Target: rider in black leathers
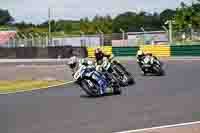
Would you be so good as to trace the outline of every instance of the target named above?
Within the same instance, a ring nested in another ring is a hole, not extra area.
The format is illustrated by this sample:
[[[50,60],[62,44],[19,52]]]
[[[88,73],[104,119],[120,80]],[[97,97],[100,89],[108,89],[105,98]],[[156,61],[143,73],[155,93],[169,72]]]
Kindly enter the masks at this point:
[[[105,57],[109,59],[110,60],[115,57],[114,56],[113,54],[106,54],[99,48],[97,48],[97,50],[96,48],[94,52],[95,58],[97,65],[101,65],[103,62],[103,58]]]

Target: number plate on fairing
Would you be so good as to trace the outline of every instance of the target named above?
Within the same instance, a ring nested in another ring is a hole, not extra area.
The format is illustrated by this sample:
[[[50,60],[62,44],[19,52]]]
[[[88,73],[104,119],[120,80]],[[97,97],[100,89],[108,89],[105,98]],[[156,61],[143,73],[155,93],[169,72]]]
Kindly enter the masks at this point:
[[[77,80],[81,77],[81,74],[78,72],[74,74],[74,79]]]
[[[108,70],[109,69],[111,64],[108,62],[104,62],[103,64],[103,68],[106,70]]]
[[[88,83],[90,87],[93,87],[93,83],[89,80],[87,80]]]

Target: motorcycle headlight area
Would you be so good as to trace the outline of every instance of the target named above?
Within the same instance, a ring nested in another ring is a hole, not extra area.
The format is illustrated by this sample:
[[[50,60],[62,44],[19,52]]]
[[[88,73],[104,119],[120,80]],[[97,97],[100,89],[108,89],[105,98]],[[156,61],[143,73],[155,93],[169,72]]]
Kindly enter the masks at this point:
[[[144,61],[144,63],[147,63],[145,64],[149,63],[150,59],[149,58],[145,58]]]

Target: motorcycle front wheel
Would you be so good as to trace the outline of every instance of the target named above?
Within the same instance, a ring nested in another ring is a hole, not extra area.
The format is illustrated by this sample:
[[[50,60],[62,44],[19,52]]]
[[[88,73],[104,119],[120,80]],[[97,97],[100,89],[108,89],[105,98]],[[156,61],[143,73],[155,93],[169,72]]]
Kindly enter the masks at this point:
[[[161,66],[155,66],[153,67],[155,71],[157,76],[163,76],[165,73],[163,69],[162,70]]]
[[[124,70],[121,66],[116,64],[117,65],[114,65],[113,69],[115,70],[118,75],[118,79],[120,80],[120,84],[123,86],[128,86],[129,84],[133,84],[134,83],[134,79],[133,79],[132,75],[125,71]]]
[[[101,96],[101,93],[98,91],[101,90],[97,88],[99,88],[99,85],[96,83],[90,80],[86,79],[80,81],[80,85],[81,87],[88,96],[97,97]]]
[[[112,92],[116,95],[121,94],[121,90],[120,85],[116,76],[112,74],[108,73],[106,74],[108,75],[110,80],[111,86],[112,87],[114,92]]]

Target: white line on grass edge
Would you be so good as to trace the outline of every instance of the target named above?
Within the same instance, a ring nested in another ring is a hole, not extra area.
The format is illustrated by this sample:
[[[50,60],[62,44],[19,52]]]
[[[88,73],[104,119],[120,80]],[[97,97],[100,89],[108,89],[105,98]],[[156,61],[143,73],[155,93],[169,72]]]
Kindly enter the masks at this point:
[[[131,130],[126,131],[116,132],[114,133],[133,133],[145,131],[153,130],[166,128],[170,128],[184,126],[196,124],[200,124],[200,121],[195,121],[197,122],[191,122],[178,124],[170,125],[156,127],[148,128],[141,129]]]
[[[15,91],[10,92],[0,93],[0,95],[13,94],[25,92],[28,92],[37,90],[46,89],[54,87],[56,87],[68,84],[75,82],[73,81],[69,81],[64,83],[59,84],[46,87],[39,88],[35,88],[23,90]]]

